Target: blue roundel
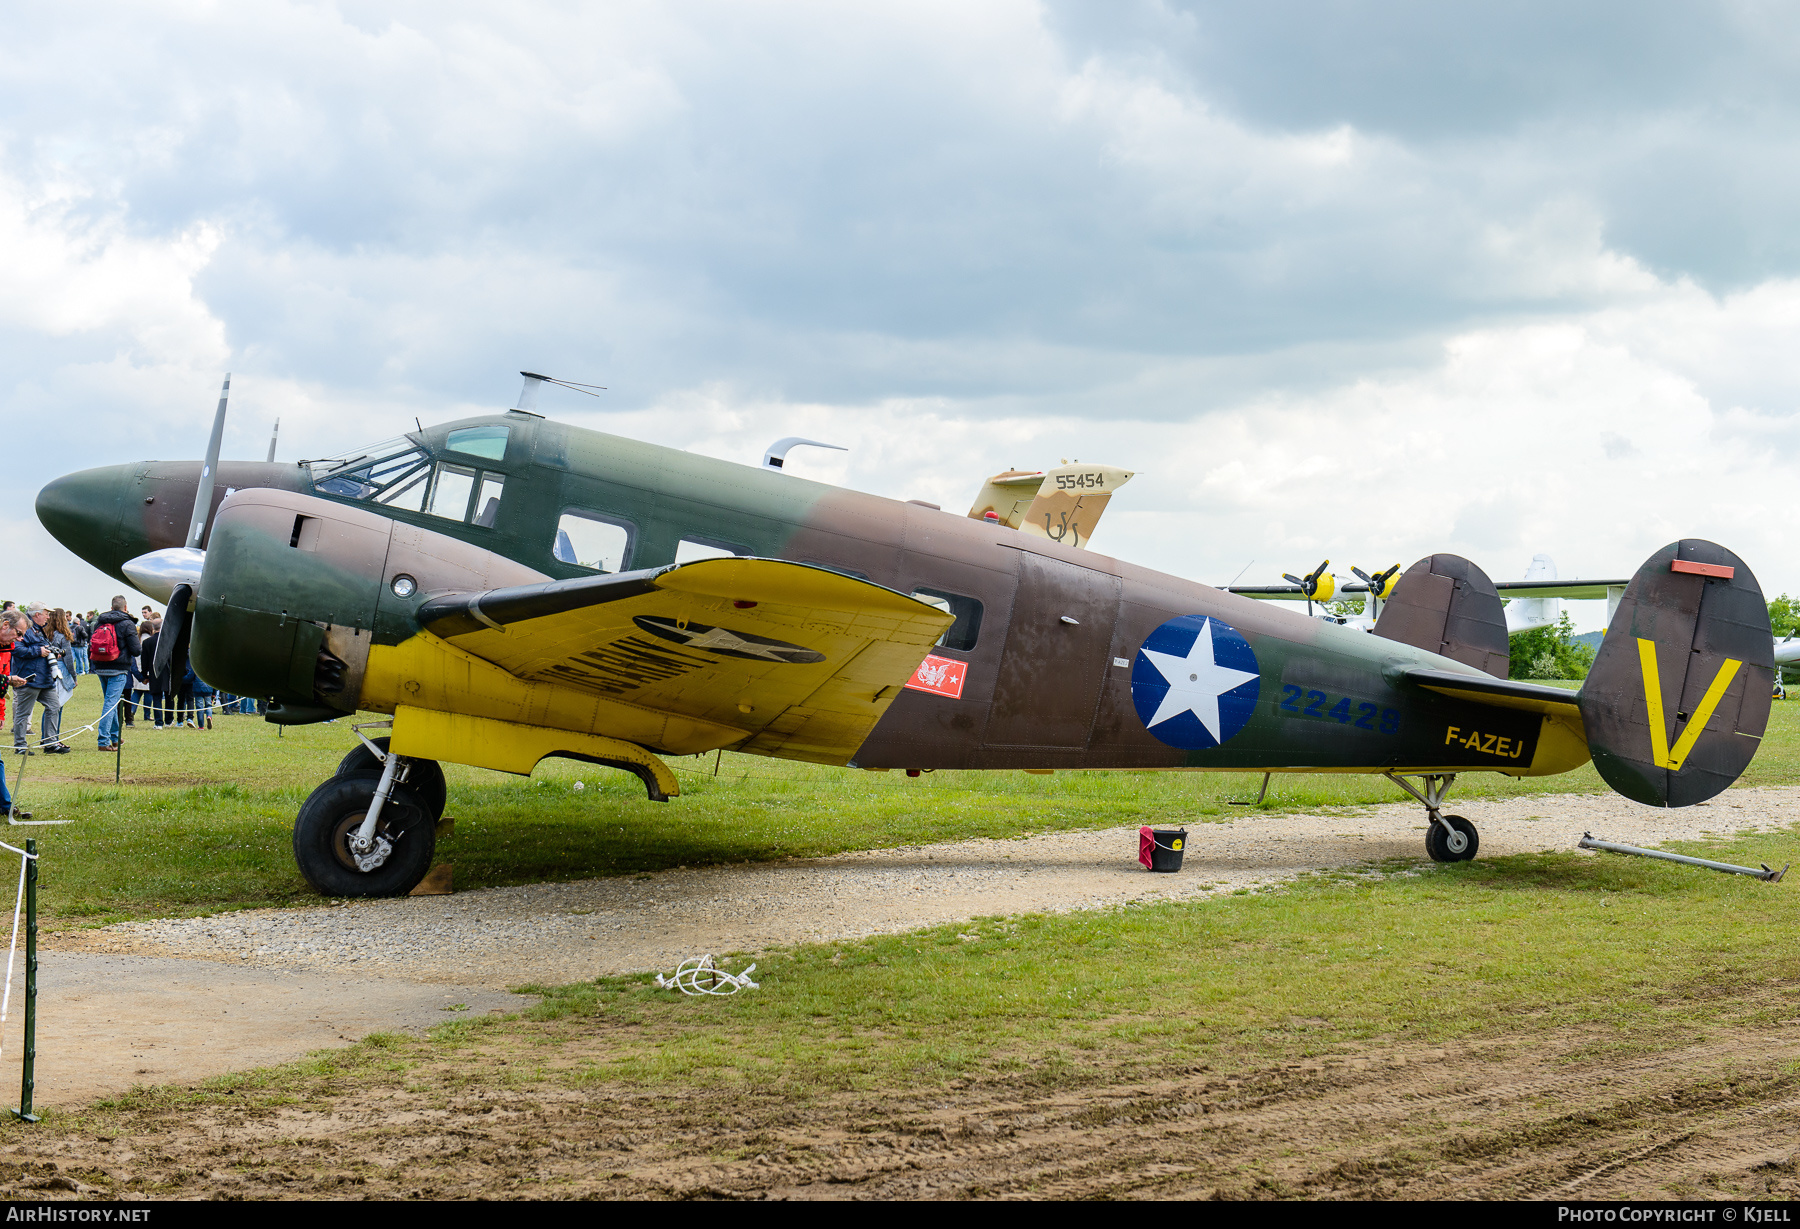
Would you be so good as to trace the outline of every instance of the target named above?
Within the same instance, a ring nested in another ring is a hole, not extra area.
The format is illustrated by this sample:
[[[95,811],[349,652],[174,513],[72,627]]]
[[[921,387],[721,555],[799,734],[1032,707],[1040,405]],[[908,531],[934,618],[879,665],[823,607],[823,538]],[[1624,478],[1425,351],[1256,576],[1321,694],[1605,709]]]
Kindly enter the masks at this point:
[[[1151,734],[1164,743],[1186,750],[1203,750],[1219,746],[1237,734],[1250,719],[1260,692],[1259,665],[1250,644],[1238,631],[1214,617],[1182,616],[1161,624],[1142,644],[1132,665],[1132,697],[1139,718]]]

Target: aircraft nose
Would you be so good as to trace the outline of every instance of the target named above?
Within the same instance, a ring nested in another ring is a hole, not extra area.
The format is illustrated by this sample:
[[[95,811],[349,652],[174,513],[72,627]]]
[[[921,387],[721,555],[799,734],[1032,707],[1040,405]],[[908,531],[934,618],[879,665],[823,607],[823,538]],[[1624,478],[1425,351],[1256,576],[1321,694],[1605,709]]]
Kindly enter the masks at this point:
[[[125,465],[86,470],[56,479],[41,489],[35,504],[40,523],[67,549],[104,571],[120,576],[119,565],[147,549],[143,532],[121,533],[121,506],[135,479],[135,466]]]

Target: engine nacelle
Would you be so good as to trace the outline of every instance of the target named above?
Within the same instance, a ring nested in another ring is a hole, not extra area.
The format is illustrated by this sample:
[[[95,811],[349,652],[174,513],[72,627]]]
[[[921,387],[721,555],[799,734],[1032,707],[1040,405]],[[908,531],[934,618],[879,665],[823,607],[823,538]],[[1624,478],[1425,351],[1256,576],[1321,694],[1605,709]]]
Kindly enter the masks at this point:
[[[342,503],[268,488],[237,491],[221,505],[211,532],[195,605],[191,652],[195,671],[212,686],[323,716],[357,710],[371,643],[397,644],[420,632],[415,611],[432,596],[548,580],[547,576],[490,551],[425,528]]]

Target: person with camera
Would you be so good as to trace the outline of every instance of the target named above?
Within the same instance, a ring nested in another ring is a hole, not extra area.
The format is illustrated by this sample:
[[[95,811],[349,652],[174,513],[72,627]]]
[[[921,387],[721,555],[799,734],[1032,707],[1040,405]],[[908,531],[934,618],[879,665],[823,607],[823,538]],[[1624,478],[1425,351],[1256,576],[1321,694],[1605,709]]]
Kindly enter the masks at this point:
[[[5,720],[5,689],[7,685],[16,685],[23,683],[25,679],[11,674],[11,656],[16,637],[16,629],[5,617],[0,617],[0,724]],[[17,820],[30,820],[31,812],[18,810],[6,782],[3,757],[0,757],[0,814],[8,815]]]
[[[27,681],[14,687],[15,711],[13,721],[14,753],[22,755],[35,754],[30,749],[31,714],[35,705],[42,704],[44,708],[42,745],[46,753],[58,754],[61,708],[56,675],[59,653],[44,630],[50,619],[50,610],[42,604],[33,602],[22,615],[12,612],[17,639],[13,649],[13,672]]]

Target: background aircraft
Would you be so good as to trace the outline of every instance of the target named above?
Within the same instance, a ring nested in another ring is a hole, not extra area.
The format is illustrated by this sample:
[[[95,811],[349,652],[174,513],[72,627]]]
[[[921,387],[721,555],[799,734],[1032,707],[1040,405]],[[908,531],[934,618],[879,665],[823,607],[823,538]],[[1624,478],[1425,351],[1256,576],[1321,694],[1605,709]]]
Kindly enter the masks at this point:
[[[187,651],[208,683],[269,701],[271,721],[310,722],[367,710],[391,714],[389,739],[366,738],[299,809],[293,839],[300,870],[322,893],[402,894],[429,870],[445,795],[440,760],[526,774],[546,755],[583,759],[637,773],[653,800],[679,793],[664,757],[724,749],[867,769],[1101,769],[1383,773],[1427,808],[1427,852],[1440,861],[1474,857],[1479,834],[1441,805],[1458,772],[1548,775],[1592,760],[1614,789],[1648,805],[1690,805],[1723,790],[1748,764],[1768,718],[1772,661],[1767,609],[1753,575],[1729,550],[1701,540],[1669,543],[1633,577],[1580,693],[1507,680],[1506,623],[1497,588],[1468,560],[1437,554],[1392,578],[1371,635],[1062,543],[980,503],[966,517],[555,423],[522,408],[435,426],[333,458],[290,465],[218,461],[223,396],[205,461],[119,465],[66,476],[40,491],[37,513],[50,533],[92,564],[169,603],[158,666],[177,670]],[[730,554],[678,563],[690,544]]]
[[[1629,583],[1627,579],[1599,580],[1558,580],[1554,561],[1548,554],[1536,554],[1522,580],[1492,582],[1503,601],[1507,633],[1512,636],[1558,623],[1561,600],[1606,600],[1609,626]],[[1361,598],[1361,612],[1344,616],[1322,616],[1370,631],[1379,617],[1381,604],[1398,578],[1399,566],[1372,575],[1352,567],[1355,580],[1348,582],[1328,572],[1329,559],[1313,572],[1303,577],[1288,576],[1288,585],[1225,586],[1227,591],[1266,600],[1305,601],[1311,614],[1313,605]]]

